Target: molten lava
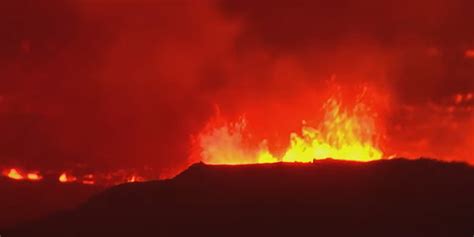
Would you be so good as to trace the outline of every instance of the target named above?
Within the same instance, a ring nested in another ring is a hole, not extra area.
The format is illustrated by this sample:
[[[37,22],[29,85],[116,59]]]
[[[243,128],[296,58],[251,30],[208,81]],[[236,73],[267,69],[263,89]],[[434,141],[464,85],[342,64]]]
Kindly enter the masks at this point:
[[[14,180],[22,180],[37,181],[42,180],[43,177],[37,172],[24,172],[17,168],[10,168],[12,169],[5,170],[3,173],[4,176]]]
[[[246,119],[241,119],[236,123],[228,123],[221,126],[214,126],[211,122],[199,135],[197,141],[199,154],[203,162],[211,164],[239,164],[285,162],[309,162],[320,159],[331,158],[344,160],[365,161],[377,160],[383,158],[383,153],[377,144],[378,136],[375,121],[376,114],[371,112],[370,108],[363,103],[359,102],[350,110],[344,108],[339,100],[331,98],[324,105],[324,119],[317,127],[308,126],[304,120],[301,134],[295,133],[290,134],[290,143],[285,151],[278,156],[273,154],[268,148],[268,140],[262,140],[258,145],[253,146],[247,142]]]
[[[20,173],[17,169],[13,168],[12,169],[8,169],[10,170],[4,172],[4,175],[9,178],[16,180],[22,180],[26,178],[21,174]]]
[[[59,177],[59,179],[58,177],[59,182],[64,183],[74,182],[78,179],[75,177],[70,175],[65,172],[63,172]]]
[[[40,174],[33,172],[32,173],[28,173],[26,177],[28,178],[26,179],[33,181],[37,181],[42,179],[42,176]]]
[[[141,182],[147,180],[148,178],[135,174],[127,172],[121,171],[109,173],[99,173],[91,174],[91,173],[80,176],[73,175],[68,171],[63,171],[56,176],[59,183],[76,183],[88,185],[104,185],[106,186],[115,185],[126,182]],[[44,177],[41,172],[37,171],[27,171],[23,169],[19,168],[9,168],[2,171],[1,175],[8,178],[13,180],[24,181],[42,181]]]
[[[95,184],[96,183],[94,179],[95,178],[93,174],[89,174],[85,175],[82,181],[82,184],[91,185]]]
[[[140,182],[145,180],[145,179],[141,177],[136,175],[132,175],[131,177],[127,178],[126,182],[131,183],[136,182]]]
[[[375,142],[376,137],[374,121],[369,115],[367,109],[364,104],[357,104],[351,113],[341,109],[341,103],[331,98],[325,105],[326,114],[323,122],[318,130],[308,126],[303,126],[302,132],[301,136],[297,134],[291,134],[291,143],[290,147],[283,157],[282,161],[289,162],[301,161],[302,162],[309,162],[315,159],[331,158],[344,160],[367,161],[379,159],[382,157],[383,153],[376,147]]]

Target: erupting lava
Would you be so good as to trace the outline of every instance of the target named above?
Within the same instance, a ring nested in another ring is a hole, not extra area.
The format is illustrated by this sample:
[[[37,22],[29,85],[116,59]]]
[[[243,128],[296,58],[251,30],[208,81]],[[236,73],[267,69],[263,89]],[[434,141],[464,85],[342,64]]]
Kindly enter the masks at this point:
[[[140,182],[145,180],[141,177],[134,175],[130,176],[132,177],[127,178],[126,182],[128,183],[139,182]]]
[[[301,134],[295,133],[290,134],[290,143],[286,150],[279,156],[273,154],[268,148],[268,140],[263,140],[256,146],[248,145],[246,130],[246,120],[242,119],[236,123],[227,123],[218,127],[211,122],[206,127],[199,135],[197,141],[201,158],[203,162],[211,164],[239,164],[285,162],[309,162],[320,159],[331,158],[344,160],[367,161],[381,159],[383,154],[377,143],[378,135],[374,118],[376,114],[372,113],[369,107],[360,101],[350,110],[344,108],[339,100],[331,98],[324,105],[324,118],[317,128],[312,127],[303,122]]]
[[[40,180],[43,178],[37,173],[28,173],[27,175],[27,179],[34,181],[36,180]]]
[[[59,173],[51,172],[44,172],[46,173],[35,171],[26,171],[20,168],[10,168],[4,169],[1,174],[5,177],[13,180],[22,181],[42,181],[44,178],[42,174],[44,174],[48,177],[53,177],[57,175],[55,179],[57,182],[65,184],[68,183],[78,183],[86,185],[102,185],[107,186],[114,185],[127,182],[139,182],[146,181],[147,178],[133,174],[129,174],[123,171],[119,172],[111,173],[99,173],[95,174],[75,175],[69,171],[64,171]]]
[[[59,182],[64,183],[74,182],[78,179],[77,178],[73,176],[68,174],[65,172],[64,172],[59,176],[58,180]]]
[[[12,168],[7,170],[6,170],[3,172],[4,176],[5,176],[11,179],[18,180],[24,180],[37,181],[42,179],[42,176],[37,172],[26,172],[28,173],[23,172],[18,169],[14,168]]]
[[[20,174],[17,170],[12,168],[13,169],[9,169],[9,170],[4,172],[4,174],[5,176],[10,178],[13,179],[18,180],[22,180],[24,179],[23,175]]]

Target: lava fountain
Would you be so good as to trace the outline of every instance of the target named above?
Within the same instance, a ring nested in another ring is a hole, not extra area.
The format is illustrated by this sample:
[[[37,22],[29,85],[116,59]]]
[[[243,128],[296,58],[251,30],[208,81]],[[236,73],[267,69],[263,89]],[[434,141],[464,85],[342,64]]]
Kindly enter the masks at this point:
[[[379,135],[375,121],[377,114],[372,111],[369,106],[359,101],[351,108],[342,105],[341,100],[330,98],[324,103],[323,108],[324,117],[318,126],[310,126],[304,120],[300,133],[291,133],[288,146],[279,156],[268,150],[268,140],[263,139],[256,145],[249,143],[248,139],[250,132],[246,130],[248,121],[242,117],[236,122],[226,123],[217,123],[218,119],[212,119],[195,139],[198,146],[197,150],[202,161],[209,164],[240,164],[286,162],[309,162],[316,160],[330,158],[343,160],[364,161],[376,160],[383,158],[383,153],[378,145]]]

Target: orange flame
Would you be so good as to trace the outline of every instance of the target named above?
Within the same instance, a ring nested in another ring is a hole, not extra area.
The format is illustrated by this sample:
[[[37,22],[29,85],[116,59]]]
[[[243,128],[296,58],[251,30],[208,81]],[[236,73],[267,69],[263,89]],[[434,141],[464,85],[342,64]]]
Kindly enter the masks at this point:
[[[127,179],[126,182],[131,183],[136,182],[140,182],[145,180],[142,178],[142,177],[134,175],[133,175]]]
[[[198,137],[198,144],[200,148],[200,156],[203,162],[211,164],[236,164],[286,162],[309,162],[320,159],[331,158],[344,160],[367,161],[381,159],[383,154],[377,145],[377,133],[374,120],[375,116],[365,104],[359,103],[350,111],[342,108],[341,103],[335,99],[329,99],[324,106],[325,116],[321,124],[316,128],[309,126],[303,121],[302,134],[294,133],[290,134],[290,144],[281,156],[276,156],[270,152],[267,145],[268,141],[263,139],[257,147],[248,146],[245,141],[246,120],[242,119],[238,122],[211,129],[204,130]]]
[[[78,179],[75,177],[70,175],[65,172],[63,172],[59,177],[59,179],[58,177],[59,182],[63,183],[67,183],[76,181]]]
[[[3,174],[4,176],[14,180],[22,180],[37,181],[42,179],[43,177],[37,172],[24,172],[17,168],[12,168],[3,172]]]
[[[86,174],[80,177],[72,175],[69,171],[64,171],[57,176],[57,181],[61,183],[69,183],[76,182],[81,184],[90,185],[98,184],[105,185],[112,185],[119,184],[125,182],[139,182],[147,180],[142,176],[135,174],[131,175],[125,174],[121,174],[114,176],[110,174],[106,175],[98,173],[99,174]],[[18,168],[10,168],[2,171],[1,175],[13,180],[35,181],[39,181],[43,180],[43,177],[39,171],[26,171],[22,169]]]
[[[26,178],[17,170],[18,169],[12,168],[10,169],[9,170],[4,172],[4,175],[9,178],[11,179],[18,180],[22,180]]]
[[[29,173],[27,173],[26,177],[28,178],[26,179],[33,181],[37,181],[42,179],[42,177],[39,173],[33,172]]]

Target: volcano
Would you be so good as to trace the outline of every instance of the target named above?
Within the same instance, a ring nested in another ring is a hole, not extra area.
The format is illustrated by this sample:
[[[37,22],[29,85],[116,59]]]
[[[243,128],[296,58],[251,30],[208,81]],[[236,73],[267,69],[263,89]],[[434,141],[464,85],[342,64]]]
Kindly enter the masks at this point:
[[[5,236],[206,236],[471,236],[474,232],[474,168],[464,163],[451,163],[425,159],[412,160],[398,159],[358,162],[327,159],[306,163],[285,163],[234,165],[209,165],[198,163],[193,165],[173,179],[125,184],[113,187],[95,196],[76,208],[52,215],[46,218],[20,225],[1,232]]]
[[[0,237],[31,236],[212,236],[474,236],[474,35],[473,0],[360,1],[356,0],[194,0],[175,1],[157,0],[5,0],[0,3],[0,172]]]

